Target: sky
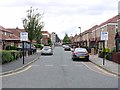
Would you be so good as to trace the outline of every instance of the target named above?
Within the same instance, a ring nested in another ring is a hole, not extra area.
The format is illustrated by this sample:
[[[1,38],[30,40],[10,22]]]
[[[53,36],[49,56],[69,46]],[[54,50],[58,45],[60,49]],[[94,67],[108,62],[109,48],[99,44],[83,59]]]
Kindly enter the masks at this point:
[[[0,26],[2,26],[6,28],[14,28],[18,27],[19,28],[23,28],[23,26],[22,19],[26,17],[27,13],[25,12],[31,8],[29,7],[33,7],[34,9],[38,8],[38,12],[40,13],[44,13],[42,20],[43,21],[45,25],[43,29],[44,31],[48,31],[50,33],[55,31],[62,40],[65,35],[66,32],[70,37],[71,35],[73,36],[80,33],[80,29],[77,27],[81,27],[81,32],[82,32],[89,29],[95,25],[98,25],[107,20],[110,18],[111,18],[118,14],[118,1],[120,0],[0,0]]]

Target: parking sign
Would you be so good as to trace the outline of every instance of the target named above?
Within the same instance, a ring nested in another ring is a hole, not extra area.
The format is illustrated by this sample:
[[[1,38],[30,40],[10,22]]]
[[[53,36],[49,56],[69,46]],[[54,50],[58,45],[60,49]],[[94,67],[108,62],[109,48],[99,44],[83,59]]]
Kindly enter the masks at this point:
[[[28,33],[26,32],[21,32],[20,35],[20,40],[23,41],[28,41]]]
[[[101,40],[108,40],[108,32],[101,32]]]

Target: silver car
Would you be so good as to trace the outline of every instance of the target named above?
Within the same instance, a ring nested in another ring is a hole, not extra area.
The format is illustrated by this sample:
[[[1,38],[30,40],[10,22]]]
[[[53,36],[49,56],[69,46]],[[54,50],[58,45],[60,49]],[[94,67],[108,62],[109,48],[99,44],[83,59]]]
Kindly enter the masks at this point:
[[[44,46],[42,50],[41,51],[41,55],[53,55],[53,51],[51,47],[49,46]]]
[[[80,59],[89,61],[89,55],[88,51],[84,48],[75,48],[75,50],[73,52],[72,57],[73,61],[77,59],[79,59],[80,61]]]
[[[70,51],[71,50],[70,46],[66,45],[64,48],[65,51]]]

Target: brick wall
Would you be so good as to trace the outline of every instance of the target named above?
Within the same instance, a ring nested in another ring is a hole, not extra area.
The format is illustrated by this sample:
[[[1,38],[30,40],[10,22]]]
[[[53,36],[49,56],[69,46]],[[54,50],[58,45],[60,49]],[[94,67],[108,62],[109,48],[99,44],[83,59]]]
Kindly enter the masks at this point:
[[[115,25],[109,25],[107,28],[108,34],[108,36],[107,47],[109,47],[111,50],[114,46],[115,48],[115,39],[116,29]]]

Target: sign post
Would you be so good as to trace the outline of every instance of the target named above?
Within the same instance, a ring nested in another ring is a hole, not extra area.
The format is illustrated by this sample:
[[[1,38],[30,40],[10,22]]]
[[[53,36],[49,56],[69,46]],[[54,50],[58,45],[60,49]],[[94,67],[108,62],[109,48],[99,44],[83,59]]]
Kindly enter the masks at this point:
[[[23,58],[23,65],[24,63],[24,41],[22,41],[22,48],[23,52],[22,50]]]
[[[105,65],[105,53],[106,55],[105,50],[105,41],[108,40],[108,32],[101,32],[101,40],[103,40],[103,65]]]
[[[24,42],[27,41],[28,41],[28,33],[26,32],[21,32],[20,35],[20,39],[22,42],[22,48],[23,60],[23,65],[24,63]]]

